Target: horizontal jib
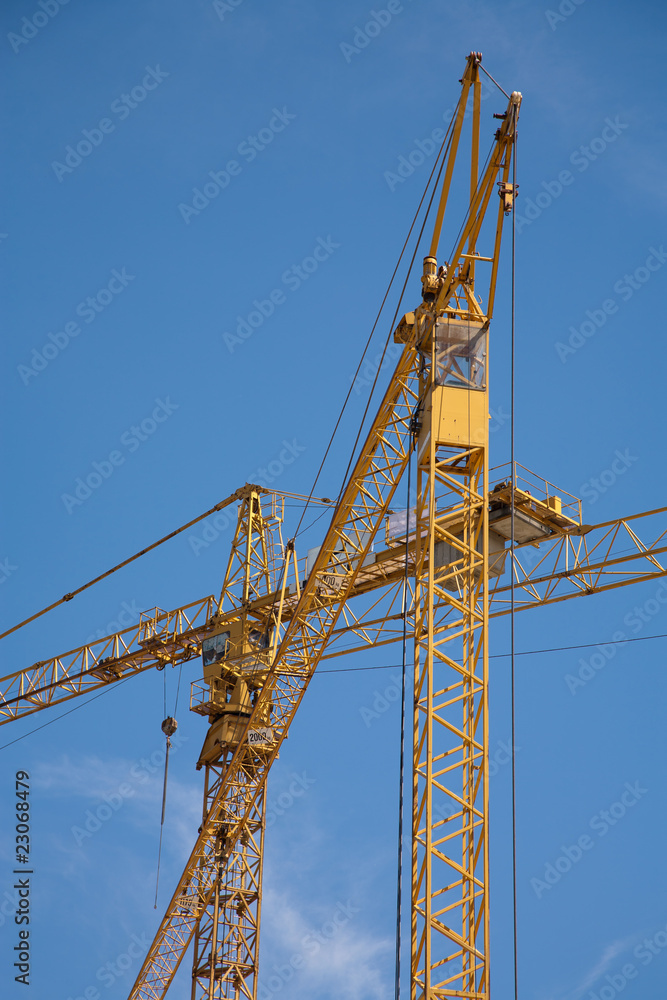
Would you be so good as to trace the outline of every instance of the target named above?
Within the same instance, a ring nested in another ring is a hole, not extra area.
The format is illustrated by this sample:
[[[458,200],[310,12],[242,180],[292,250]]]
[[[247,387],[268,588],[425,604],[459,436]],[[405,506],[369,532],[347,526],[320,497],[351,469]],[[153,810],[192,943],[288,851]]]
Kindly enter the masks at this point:
[[[249,730],[248,735],[248,743],[254,745],[265,745],[272,742],[274,737],[272,728],[257,728],[259,729]]]

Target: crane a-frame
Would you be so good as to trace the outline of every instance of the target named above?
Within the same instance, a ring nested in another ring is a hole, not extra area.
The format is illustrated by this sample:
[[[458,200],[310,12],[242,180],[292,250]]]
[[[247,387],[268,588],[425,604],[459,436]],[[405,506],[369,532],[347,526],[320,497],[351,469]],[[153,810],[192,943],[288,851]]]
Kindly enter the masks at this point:
[[[411,916],[411,994],[413,998],[477,998],[489,996],[487,627],[493,617],[665,575],[661,559],[667,548],[667,507],[592,527],[582,523],[580,502],[535,476],[524,482],[516,466],[490,474],[488,455],[488,332],[494,304],[503,220],[517,196],[510,169],[521,95],[511,94],[483,170],[479,169],[481,114],[480,54],[470,54],[462,80],[462,94],[442,149],[442,185],[431,245],[424,262],[421,303],[399,321],[393,337],[403,348],[382,402],[337,499],[322,545],[298,562],[293,540],[283,541],[282,496],[249,483],[216,507],[239,503],[237,526],[220,599],[209,597],[176,610],[145,614],[139,625],[1,679],[0,721],[7,722],[144,671],[203,657],[203,678],[193,684],[191,707],[210,721],[197,766],[204,770],[204,804],[201,830],[132,990],[131,999],[164,997],[189,944],[193,943],[192,998],[256,998],[266,778],[320,660],[402,640],[406,630],[414,639]],[[446,261],[439,256],[439,242],[464,120],[472,93],[470,197],[463,225]],[[393,513],[398,487],[415,467],[414,507],[400,521]],[[500,194],[495,227],[489,237],[482,228],[495,189]],[[479,293],[481,268],[488,268],[484,309]],[[522,556],[539,548],[537,563]]]

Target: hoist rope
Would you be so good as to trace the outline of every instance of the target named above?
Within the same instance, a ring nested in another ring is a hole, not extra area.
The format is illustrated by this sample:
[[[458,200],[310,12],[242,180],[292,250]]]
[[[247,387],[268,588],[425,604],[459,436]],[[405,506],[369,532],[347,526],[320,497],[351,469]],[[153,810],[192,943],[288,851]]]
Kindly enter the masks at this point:
[[[83,702],[78,703],[70,709],[11,741],[6,744],[0,745],[0,751],[5,749],[81,709],[95,700],[117,689],[135,675],[129,675],[98,692]],[[597,642],[586,643],[529,650],[515,652],[515,656],[529,656],[588,648],[597,648],[604,644],[606,640],[602,639]],[[362,672],[400,668],[403,664],[395,663],[345,668],[319,669],[315,676],[319,677],[323,675],[353,672]],[[613,646],[659,639],[667,639],[667,633],[653,635],[632,637],[613,641]],[[511,652],[505,653],[490,654],[489,659],[511,657]]]
[[[165,765],[163,786],[160,829],[157,866],[155,898],[154,903],[154,909],[157,909],[157,904],[160,872],[162,843],[164,826],[166,803],[168,771],[169,751],[172,744],[168,735],[166,740]]]
[[[356,380],[359,374],[414,228],[442,153],[451,141],[451,133],[454,119],[453,115],[413,219],[363,351],[315,478],[312,489],[307,497],[294,537],[299,533],[306,511],[311,503],[326,503],[314,497],[315,489],[346,409]],[[0,639],[4,638],[78,595],[189,528],[232,503],[237,498],[235,494],[111,568],[0,634]],[[443,158],[406,278],[370,393],[352,453],[354,455],[391,336],[405,290],[433,200],[438,181],[444,166],[445,158]],[[351,463],[351,459],[343,479],[342,495]],[[285,496],[295,497],[295,494],[285,492]]]
[[[392,334],[423,234],[446,158],[443,154],[449,147],[451,141],[455,110],[426,184],[382,301],[341,409],[313,483],[311,493],[312,497],[335,438],[357,378],[373,337],[389,294],[417,221],[441,156],[442,160],[406,276],[377,368],[344,476],[337,500],[343,495],[355,455],[357,446],[362,432]],[[307,502],[294,534],[295,539],[301,532],[301,527],[308,504]],[[322,516],[321,514],[303,530],[304,532]]]
[[[406,696],[407,644],[407,630],[409,575],[410,502],[412,445],[411,443],[408,460],[407,481],[406,522],[405,563],[403,586],[402,610],[403,624],[400,738],[399,775],[398,840],[397,902],[396,912],[395,979],[395,1000],[400,1000],[402,905],[403,839],[404,787],[405,755],[405,718]]]
[[[430,175],[428,179],[417,210],[404,245],[401,256],[404,252],[438,165],[438,161],[442,158],[425,213],[406,276],[392,320],[387,338],[382,352],[364,411],[343,480],[343,487],[338,496],[342,496],[355,456],[357,448],[380,374],[389,343],[398,317],[403,299],[431,209],[450,147],[453,134],[453,123],[458,111],[457,104]]]
[[[517,856],[516,833],[516,787],[515,724],[516,720],[515,687],[515,503],[516,477],[515,450],[515,316],[516,234],[517,106],[513,103],[513,137],[512,180],[513,188],[511,258],[511,378],[510,431],[511,491],[510,520],[511,526],[510,549],[510,569],[511,573],[510,596],[510,663],[511,685],[511,789],[512,811],[512,876],[513,898],[513,964],[514,998],[518,1000],[518,952],[517,929]]]

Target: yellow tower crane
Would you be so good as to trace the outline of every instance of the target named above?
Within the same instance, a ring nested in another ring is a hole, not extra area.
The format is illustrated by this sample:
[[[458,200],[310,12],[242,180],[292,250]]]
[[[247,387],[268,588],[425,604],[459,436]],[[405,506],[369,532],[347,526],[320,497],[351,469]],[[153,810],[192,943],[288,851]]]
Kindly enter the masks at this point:
[[[249,483],[215,507],[217,511],[238,502],[237,525],[220,598],[208,597],[170,612],[146,612],[138,625],[0,679],[0,722],[6,723],[148,670],[202,658],[203,677],[192,685],[191,708],[210,722],[196,767],[204,770],[204,803],[201,830],[130,994],[131,1000],[164,998],[187,948],[193,943],[192,1000],[256,1000],[266,778],[320,660],[414,638],[411,917],[411,995],[414,1000],[489,998],[488,813],[488,628],[491,618],[664,576],[667,547],[667,507],[592,526],[583,523],[580,501],[517,465],[488,469],[488,335],[495,297],[503,219],[512,210],[517,189],[510,174],[521,95],[510,95],[483,171],[479,171],[481,54],[470,53],[462,80],[462,94],[441,152],[442,183],[430,250],[424,261],[421,303],[400,320],[393,335],[402,352],[367,436],[342,487],[321,545],[298,561],[293,540],[283,540],[284,496]],[[439,246],[464,120],[472,93],[470,191],[464,221],[447,260],[440,257]],[[393,512],[397,489],[415,463],[415,510]],[[495,228],[481,229],[495,189],[498,193]],[[481,268],[487,268],[484,309],[479,292]]]

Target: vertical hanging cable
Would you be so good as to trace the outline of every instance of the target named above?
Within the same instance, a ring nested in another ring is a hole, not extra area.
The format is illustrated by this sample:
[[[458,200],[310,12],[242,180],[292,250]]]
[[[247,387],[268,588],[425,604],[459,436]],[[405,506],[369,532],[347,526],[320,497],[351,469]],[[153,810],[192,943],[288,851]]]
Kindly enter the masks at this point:
[[[154,909],[157,909],[157,900],[158,896],[162,842],[165,816],[168,772],[169,753],[172,744],[170,738],[175,732],[177,727],[176,719],[172,717],[166,717],[161,726],[162,730],[165,734],[166,738],[165,768],[164,773],[161,815],[160,833],[159,840]]]
[[[513,949],[514,971],[514,998],[518,999],[517,902],[516,797],[515,738],[515,571],[514,565],[515,543],[515,500],[516,478],[515,451],[515,258],[517,174],[517,106],[513,103],[513,152],[512,175],[513,204],[512,219],[511,308],[511,409],[510,420],[511,482],[511,536],[510,540],[511,600],[510,628],[511,632],[511,755],[512,762],[511,779],[512,814],[512,871],[513,893]]]
[[[395,973],[395,1000],[400,1000],[401,950],[402,898],[403,838],[404,789],[405,731],[406,683],[407,648],[407,622],[409,558],[411,464],[413,443],[412,441],[413,427],[411,423],[407,475],[407,496],[405,558],[405,571],[403,585],[402,610],[403,626],[402,675],[401,702],[399,790],[398,827],[398,856],[396,934]]]

